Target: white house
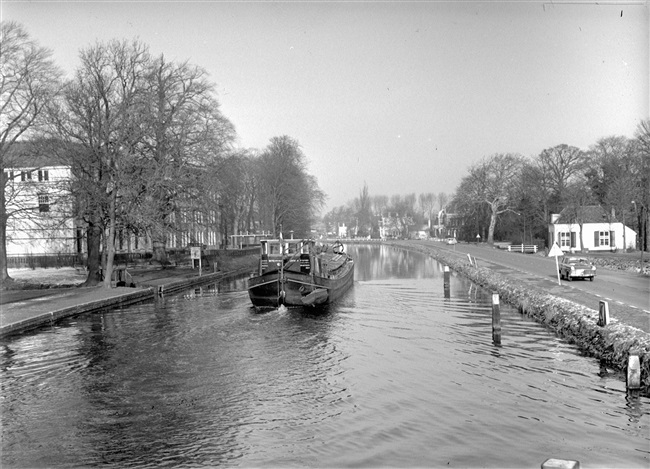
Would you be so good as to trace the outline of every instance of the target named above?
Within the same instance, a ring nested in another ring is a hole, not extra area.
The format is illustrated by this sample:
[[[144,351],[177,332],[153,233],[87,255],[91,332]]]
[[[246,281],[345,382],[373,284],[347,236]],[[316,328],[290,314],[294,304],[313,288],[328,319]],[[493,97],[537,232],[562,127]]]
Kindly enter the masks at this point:
[[[337,232],[337,236],[340,238],[346,238],[348,235],[348,229],[345,223],[339,223],[338,225]]]
[[[69,187],[73,175],[70,165],[54,155],[39,155],[32,151],[27,143],[19,142],[12,147],[9,161],[4,171],[6,208],[10,216],[7,223],[7,256],[14,257],[40,255],[85,254],[87,250],[85,224],[74,217],[73,208],[76,201]],[[221,241],[220,214],[215,209],[204,213],[187,204],[179,203],[182,207],[169,218],[176,228],[167,235],[167,248],[184,248],[190,245],[202,244],[216,248]],[[115,241],[116,252],[121,253],[147,252],[152,250],[151,238],[146,234],[136,234],[118,225]]]
[[[551,214],[551,222],[548,226],[550,245],[556,243],[564,251],[607,251],[622,250],[636,247],[637,233],[617,220],[614,213],[609,213],[598,205],[566,208],[559,214]]]
[[[71,178],[70,166],[55,159],[38,157],[25,152],[20,154],[20,158],[14,158],[21,163],[5,170],[5,196],[7,212],[10,216],[7,223],[7,256],[50,253],[51,254],[74,254],[80,250],[77,228],[71,214],[73,201],[67,188],[67,183]],[[24,147],[17,143],[14,151],[21,151]]]

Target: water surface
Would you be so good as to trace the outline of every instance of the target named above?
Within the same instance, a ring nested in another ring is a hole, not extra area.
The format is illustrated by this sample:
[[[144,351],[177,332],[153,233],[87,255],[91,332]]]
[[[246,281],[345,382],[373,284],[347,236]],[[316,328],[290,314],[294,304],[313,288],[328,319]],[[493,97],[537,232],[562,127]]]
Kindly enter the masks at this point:
[[[582,467],[648,467],[650,458],[650,399],[627,394],[623,376],[588,358],[541,326],[502,304],[502,346],[494,346],[491,335],[491,293],[453,275],[450,298],[444,296],[442,266],[424,255],[381,246],[348,247],[356,260],[355,285],[341,301],[321,312],[282,308],[260,313],[250,306],[244,279],[193,290],[153,303],[97,314],[79,316],[50,328],[1,342],[2,467],[215,467],[538,467],[549,457],[580,460]]]

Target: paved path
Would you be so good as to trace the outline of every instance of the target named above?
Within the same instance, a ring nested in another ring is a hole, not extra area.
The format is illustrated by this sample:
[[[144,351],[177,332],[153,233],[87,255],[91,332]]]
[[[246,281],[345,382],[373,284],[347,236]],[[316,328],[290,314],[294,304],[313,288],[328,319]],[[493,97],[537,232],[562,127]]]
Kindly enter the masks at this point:
[[[27,290],[6,290],[0,292],[0,337],[18,333],[53,323],[62,318],[88,312],[96,311],[154,299],[160,292],[171,292],[212,281],[216,281],[228,275],[237,273],[216,273],[206,274],[199,277],[197,272],[190,269],[140,271],[134,277],[138,288],[119,287],[107,289],[100,286]]]

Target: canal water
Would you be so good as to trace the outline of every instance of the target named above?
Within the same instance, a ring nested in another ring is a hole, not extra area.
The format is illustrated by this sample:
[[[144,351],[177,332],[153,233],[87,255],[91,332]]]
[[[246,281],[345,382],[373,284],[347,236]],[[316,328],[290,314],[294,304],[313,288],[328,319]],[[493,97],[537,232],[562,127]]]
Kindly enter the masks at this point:
[[[457,467],[537,468],[549,457],[578,460],[583,468],[648,467],[650,463],[650,398],[627,394],[623,375],[601,366],[539,325],[502,304],[502,345],[494,346],[491,335],[491,293],[452,275],[450,298],[444,298],[442,265],[423,255],[384,246],[348,246],[357,263],[355,285],[340,302],[317,314],[310,310],[282,308],[259,313],[249,305],[245,278],[193,290],[152,303],[73,318],[54,327],[1,342],[0,399],[2,414],[2,467]]]

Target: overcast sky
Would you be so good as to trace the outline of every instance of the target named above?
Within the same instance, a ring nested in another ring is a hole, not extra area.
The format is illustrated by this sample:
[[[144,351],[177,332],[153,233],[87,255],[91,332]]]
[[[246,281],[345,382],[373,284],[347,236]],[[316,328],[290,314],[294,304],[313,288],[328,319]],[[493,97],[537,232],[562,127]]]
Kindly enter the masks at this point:
[[[469,166],[489,154],[515,152],[531,157],[550,147],[564,143],[586,149],[600,138],[616,134],[632,137],[640,119],[649,118],[649,18],[647,2],[518,2],[258,2],[178,1],[156,2],[21,1],[1,0],[2,20],[15,20],[23,24],[32,37],[53,51],[54,58],[69,76],[77,66],[79,49],[114,38],[140,38],[156,54],[164,53],[170,60],[187,61],[207,69],[216,85],[223,113],[236,125],[239,147],[263,149],[273,136],[288,135],[298,141],[309,161],[309,169],[328,196],[328,210],[356,198],[366,181],[371,195],[453,192]]]

